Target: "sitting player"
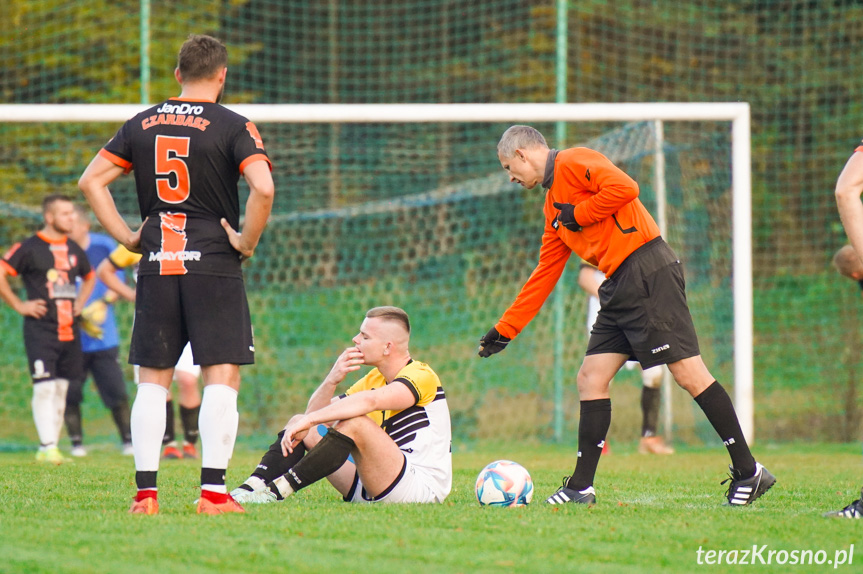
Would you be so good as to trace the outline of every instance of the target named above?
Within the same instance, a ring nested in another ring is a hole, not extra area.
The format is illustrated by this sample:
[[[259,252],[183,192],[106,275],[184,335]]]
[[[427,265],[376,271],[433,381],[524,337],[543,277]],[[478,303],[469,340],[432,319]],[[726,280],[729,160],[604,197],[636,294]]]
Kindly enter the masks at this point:
[[[230,494],[239,503],[275,502],[326,477],[347,502],[440,503],[450,494],[452,480],[450,416],[444,392],[438,377],[428,365],[412,360],[409,351],[410,322],[407,313],[397,307],[377,307],[368,311],[352,346],[343,351],[327,376],[310,398],[305,414],[293,416],[269,449],[251,476]],[[340,395],[334,398],[336,388],[350,372],[358,370],[364,364],[376,367]]]
[[[863,290],[863,263],[851,245],[845,245],[836,252],[833,258],[833,263],[840,274],[850,279],[857,281]],[[842,509],[826,513],[825,516],[830,517],[859,519],[863,517],[863,490],[861,490],[861,497]]]

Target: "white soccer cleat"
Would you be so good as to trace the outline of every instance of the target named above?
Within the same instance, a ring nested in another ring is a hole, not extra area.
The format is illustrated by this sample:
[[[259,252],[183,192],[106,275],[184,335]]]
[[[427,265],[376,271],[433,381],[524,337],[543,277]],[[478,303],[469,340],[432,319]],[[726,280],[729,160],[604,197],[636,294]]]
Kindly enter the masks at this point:
[[[243,503],[248,502],[248,497],[255,493],[263,490],[267,490],[267,483],[263,480],[256,476],[250,476],[241,486],[236,488],[230,492],[231,497],[236,501],[242,504]]]
[[[73,446],[70,451],[70,455],[73,457],[83,457],[87,456],[87,450],[81,445]]]
[[[262,504],[275,502],[279,501],[278,497],[268,487],[263,490],[250,492],[244,490],[245,495],[243,498],[242,503],[249,504]]]
[[[125,456],[132,456],[134,455],[134,451],[133,446],[131,443],[124,443],[122,447],[122,454]]]

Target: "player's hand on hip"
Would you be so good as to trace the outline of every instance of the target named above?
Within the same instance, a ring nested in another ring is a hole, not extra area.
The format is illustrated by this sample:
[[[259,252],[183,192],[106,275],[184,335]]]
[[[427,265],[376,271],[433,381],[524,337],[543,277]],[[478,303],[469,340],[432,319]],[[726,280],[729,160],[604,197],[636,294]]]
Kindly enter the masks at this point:
[[[145,219],[136,231],[132,232],[130,236],[123,243],[124,247],[130,251],[134,253],[142,253],[141,246],[141,237],[142,231],[148,219],[149,218],[145,218]]]
[[[560,211],[554,221],[558,222],[570,231],[577,232],[582,230],[582,226],[575,220],[574,211],[575,206],[573,204],[554,202],[553,206]]]
[[[33,300],[24,301],[17,310],[22,316],[40,319],[46,315],[48,310],[47,303],[42,299],[35,299]]]
[[[283,456],[287,457],[289,453],[292,453],[294,448],[306,437],[311,426],[309,419],[304,415],[296,415],[286,424],[281,442],[281,448]]]
[[[511,339],[502,335],[494,327],[480,338],[480,344],[478,354],[481,357],[486,358],[503,350],[511,340]]]
[[[357,346],[347,348],[343,351],[334,364],[326,379],[330,384],[337,385],[346,377],[348,373],[358,370],[364,363],[364,356]]]
[[[228,223],[226,219],[222,218],[220,222],[226,233],[232,247],[239,252],[242,259],[246,259],[251,258],[254,252],[254,247],[245,246],[242,241],[242,234],[238,232]]]

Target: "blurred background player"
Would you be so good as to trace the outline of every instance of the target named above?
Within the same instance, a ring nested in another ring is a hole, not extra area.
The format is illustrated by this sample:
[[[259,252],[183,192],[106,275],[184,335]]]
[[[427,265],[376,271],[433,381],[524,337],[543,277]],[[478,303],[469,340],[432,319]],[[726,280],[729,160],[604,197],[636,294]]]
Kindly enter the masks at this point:
[[[53,194],[42,199],[44,227],[33,236],[13,246],[0,261],[0,297],[23,318],[24,343],[33,384],[32,412],[40,444],[36,457],[37,461],[59,464],[65,460],[58,448],[59,437],[62,430],[67,391],[71,383],[78,386],[84,377],[82,353],[77,318],[94,288],[96,279],[85,253],[75,242],[67,240],[76,216],[73,202],[65,195]],[[7,276],[21,276],[28,300],[21,300],[10,286]],[[82,281],[79,289],[76,284],[80,277]]]
[[[647,369],[642,369],[642,391],[641,395],[642,427],[638,450],[640,454],[653,454],[668,455],[674,453],[674,449],[667,445],[657,433],[661,396],[661,388],[664,370],[661,364]],[[587,329],[589,334],[595,322],[600,307],[598,291],[600,286],[605,279],[605,275],[597,268],[588,264],[582,264],[579,269],[578,284],[589,296],[587,314]],[[632,369],[639,363],[629,360],[626,364],[627,369]],[[603,447],[603,454],[610,452],[608,439]]]
[[[193,459],[198,457],[196,445],[199,433],[198,422],[201,400],[201,396],[198,383],[201,371],[201,366],[194,364],[193,354],[191,344],[187,343],[174,369],[173,380],[177,385],[179,392],[179,410],[183,434],[183,440],[182,449],[178,448],[175,432],[174,402],[170,391],[166,405],[166,431],[163,440],[163,447],[162,458],[169,459],[178,459],[182,458]]]
[[[437,375],[427,364],[412,360],[409,349],[410,323],[407,313],[400,308],[385,306],[368,310],[351,347],[343,351],[324,380],[310,398],[305,413],[291,418],[253,473],[232,495],[241,502],[267,503],[280,500],[326,477],[347,502],[440,503],[448,496],[452,486],[451,421],[444,390]],[[336,388],[351,373],[363,365],[376,367],[340,395],[335,396]],[[321,434],[319,424],[330,428]]]
[[[121,366],[118,361],[119,335],[114,313],[113,305],[118,296],[97,278],[93,291],[81,313],[81,344],[84,360],[84,373],[91,375],[103,403],[111,412],[120,436],[123,454],[132,455],[129,399]],[[76,203],[75,208],[76,215],[69,237],[84,250],[92,268],[96,268],[118,244],[108,235],[90,232],[91,223],[88,211]],[[81,410],[83,399],[83,389],[86,379],[82,379],[78,384],[71,380],[66,399],[65,421],[72,448],[70,452],[71,456],[86,456],[86,450],[83,445],[83,424]]]
[[[201,371],[200,366],[195,364],[190,343],[187,343],[174,369],[173,379],[179,390],[179,408],[184,437],[182,451],[176,442],[174,403],[170,389],[166,403],[166,428],[162,443],[163,447],[162,459],[194,459],[198,457],[196,445],[199,433],[198,422],[201,400],[201,396],[198,383]],[[122,246],[117,246],[96,268],[97,277],[104,282],[121,297],[131,302],[135,302],[136,290],[128,286],[117,273],[123,269],[136,267],[142,255],[130,251]],[[138,367],[135,365],[135,382],[138,383]]]
[[[162,440],[165,430],[165,404],[174,368],[186,344],[191,342],[196,362],[201,365],[204,385],[199,421],[201,444],[201,492],[197,507],[199,515],[245,511],[228,494],[224,480],[234,447],[238,425],[237,399],[240,386],[240,365],[255,363],[252,328],[241,263],[253,255],[271,213],[274,193],[271,165],[258,129],[250,120],[220,105],[228,68],[228,53],[224,43],[207,35],[192,35],[181,45],[174,74],[181,87],[180,95],[154,105],[127,121],[94,157],[79,180],[79,186],[105,230],[128,249],[144,254],[139,264],[135,316],[128,362],[140,365],[140,379],[131,415],[137,491],[129,513],[158,514],[158,473]],[[133,232],[117,209],[108,185],[133,169],[142,226]],[[239,176],[248,184],[244,224],[240,229]]]

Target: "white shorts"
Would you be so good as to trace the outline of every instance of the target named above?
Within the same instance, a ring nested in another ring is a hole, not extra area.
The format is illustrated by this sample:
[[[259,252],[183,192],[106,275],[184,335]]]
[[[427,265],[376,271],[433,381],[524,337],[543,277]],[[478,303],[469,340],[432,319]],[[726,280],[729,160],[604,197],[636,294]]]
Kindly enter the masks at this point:
[[[354,482],[349,492],[343,499],[347,502],[416,503],[438,503],[443,502],[434,492],[430,485],[434,482],[415,466],[405,456],[405,464],[400,475],[395,482],[377,497],[372,497],[365,492],[359,475],[355,474]]]
[[[196,378],[200,376],[201,368],[199,365],[194,364],[192,352],[190,343],[187,343],[183,350],[181,355],[176,365],[173,380],[176,380],[176,371],[183,371],[191,374]],[[133,365],[134,379],[135,384],[139,384],[140,373],[139,375],[140,367],[137,365]]]
[[[174,380],[176,380],[176,372],[181,371],[189,373],[195,377],[199,377],[201,372],[201,366],[194,364],[193,354],[192,353],[191,344],[187,342],[175,367]]]

